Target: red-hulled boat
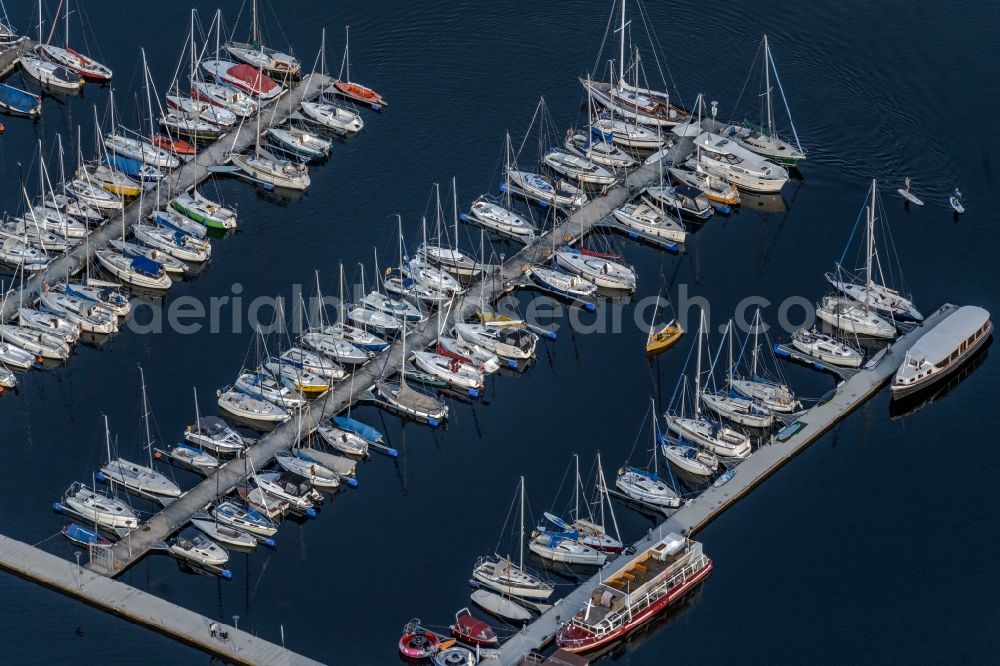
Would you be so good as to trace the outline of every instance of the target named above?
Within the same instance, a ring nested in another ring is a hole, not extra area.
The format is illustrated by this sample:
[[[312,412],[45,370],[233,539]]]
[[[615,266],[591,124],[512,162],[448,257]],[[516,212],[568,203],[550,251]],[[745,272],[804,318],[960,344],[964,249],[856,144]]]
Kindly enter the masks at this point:
[[[387,103],[381,95],[372,89],[360,84],[347,81],[338,81],[333,84],[334,89],[343,96],[374,108],[379,108],[387,106]]]
[[[419,619],[413,619],[405,625],[398,645],[400,654],[409,659],[427,659],[435,655],[441,646],[441,637],[437,634],[422,627]]]
[[[571,652],[588,652],[608,645],[622,639],[631,632],[683,598],[709,575],[713,566],[711,560],[703,554],[702,544],[672,532],[608,577],[593,590],[584,607],[578,611],[572,619],[562,624],[555,635],[559,647]]]
[[[150,144],[179,156],[193,156],[197,153],[195,146],[187,141],[177,138],[171,138],[164,135],[159,134],[151,136]]]
[[[488,623],[473,616],[468,608],[463,608],[455,614],[455,621],[450,628],[452,636],[460,641],[469,645],[487,647],[495,647],[498,643],[498,636]]]
[[[277,97],[285,90],[280,85],[257,69],[247,64],[238,64],[231,61],[219,60],[206,60],[201,63],[203,69],[221,83],[231,86],[259,99],[267,101]]]

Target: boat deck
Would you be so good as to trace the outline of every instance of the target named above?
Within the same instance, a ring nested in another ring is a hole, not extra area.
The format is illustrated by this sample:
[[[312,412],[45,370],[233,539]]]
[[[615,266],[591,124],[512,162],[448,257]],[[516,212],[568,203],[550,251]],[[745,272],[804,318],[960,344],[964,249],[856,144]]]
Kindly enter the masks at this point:
[[[228,663],[297,666],[309,666],[320,663],[251,634],[189,610],[126,584],[89,571],[63,559],[16,540],[0,535],[0,568],[27,580],[35,582],[135,623],[167,635],[208,653]],[[218,623],[220,637],[212,638],[209,627],[214,621]]]
[[[640,559],[651,546],[672,532],[690,536],[704,527],[880,390],[889,380],[903,361],[907,352],[917,340],[939,323],[958,306],[947,304],[927,317],[923,323],[915,327],[888,346],[884,355],[872,367],[865,367],[840,384],[831,398],[800,414],[797,420],[805,425],[783,441],[773,438],[741,463],[731,481],[719,487],[710,487],[688,503],[634,544],[635,555],[620,557],[612,561],[501,646],[496,657],[501,664],[513,666],[522,663],[532,653],[550,644],[561,622],[570,619],[586,602],[591,593],[602,581],[627,566],[622,558]],[[710,546],[706,550],[710,557]]]

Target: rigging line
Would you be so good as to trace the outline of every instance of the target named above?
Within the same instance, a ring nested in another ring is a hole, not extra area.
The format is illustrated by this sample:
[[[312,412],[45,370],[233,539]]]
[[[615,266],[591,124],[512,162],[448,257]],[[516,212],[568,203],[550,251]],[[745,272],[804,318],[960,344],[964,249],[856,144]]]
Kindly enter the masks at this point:
[[[613,2],[603,36],[601,40],[601,46],[599,50],[593,66],[590,70],[591,72],[598,71],[598,66],[602,61],[603,51],[607,41],[608,36],[611,31],[611,25],[617,13],[615,10],[617,6],[617,2]],[[625,2],[625,0],[620,0],[621,2]],[[613,80],[613,74],[611,80]]]
[[[868,202],[868,196],[866,193],[866,196],[859,211],[850,235],[843,252],[837,264],[838,267],[842,266],[851,245],[859,224]]]
[[[661,77],[666,85],[669,79],[669,86],[672,87],[678,101],[683,108],[684,102],[679,89],[674,80],[665,56],[665,51],[657,36],[655,31],[651,32],[649,28],[650,20],[641,1],[637,0],[637,3],[647,36],[651,43],[654,60]],[[664,76],[663,67],[665,67],[668,75]],[[663,59],[663,66],[661,68],[660,60],[661,56]]]
[[[748,74],[741,89],[736,101],[731,108],[732,109],[730,117],[731,122],[734,118],[733,114],[737,110],[755,69],[757,61],[759,57],[761,49],[763,45],[763,40],[759,44],[753,60],[748,70]]]
[[[521,153],[528,138],[531,134],[536,118],[538,118],[540,109],[544,112],[544,97],[542,97],[536,107],[531,120],[520,145],[514,155],[515,162],[519,158]]]
[[[60,530],[40,541],[36,543],[32,544],[32,547],[37,547],[51,540],[56,537],[60,536],[62,534],[61,530]]]
[[[690,361],[692,355],[693,355],[696,344],[690,346],[684,365],[682,366],[681,377],[676,384],[675,388],[667,407],[668,411],[672,410],[677,396],[683,384],[683,379]]]
[[[648,419],[653,408],[652,400],[648,405],[642,421],[641,420],[640,426],[636,435],[631,449],[626,459],[626,464],[628,463],[635,451],[640,439],[644,437],[643,433],[645,428],[647,417]],[[655,419],[655,414],[653,416]]]
[[[772,71],[784,104],[789,121],[797,147],[800,152],[804,152],[801,146],[799,138],[791,115],[789,106],[775,65],[774,64],[773,58],[769,58]]]

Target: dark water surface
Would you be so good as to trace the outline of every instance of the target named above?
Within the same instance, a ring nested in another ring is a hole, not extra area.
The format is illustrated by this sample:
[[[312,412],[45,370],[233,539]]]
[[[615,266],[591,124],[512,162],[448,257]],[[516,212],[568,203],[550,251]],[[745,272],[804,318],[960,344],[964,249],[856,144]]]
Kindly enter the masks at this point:
[[[995,217],[996,91],[1000,83],[995,37],[1000,12],[996,3],[850,2],[821,7],[813,3],[649,3],[648,11],[684,103],[703,91],[727,112],[743,85],[763,31],[767,31],[809,160],[783,193],[789,210],[745,208],[736,217],[712,219],[679,258],[627,243],[626,254],[640,272],[639,299],[679,285],[710,300],[716,325],[746,296],[817,298],[826,289],[822,274],[839,257],[871,178],[878,177],[907,285],[925,313],[948,301],[998,310]],[[625,663],[764,662],[986,661],[998,649],[996,498],[990,472],[997,365],[987,361],[944,397],[912,414],[890,419],[888,390],[882,392],[700,534],[717,570],[685,611],[614,656]],[[535,516],[550,507],[571,452],[579,452],[585,470],[599,448],[611,474],[632,451],[651,394],[668,398],[687,352],[687,343],[648,365],[642,352],[645,332],[628,325],[619,334],[563,334],[540,348],[538,363],[522,377],[491,379],[486,397],[474,406],[455,405],[446,431],[432,432],[364,408],[355,413],[386,431],[403,456],[396,462],[378,457],[359,468],[360,488],[338,495],[310,525],[284,524],[277,552],[233,556],[233,582],[185,575],[169,557],[149,557],[124,575],[127,582],[201,612],[278,641],[282,624],[289,648],[330,663],[394,663],[400,626],[415,615],[438,627],[469,601],[466,582],[476,556],[495,548],[518,476],[524,473]],[[310,191],[294,200],[275,200],[238,181],[218,181],[218,196],[239,207],[241,232],[216,244],[214,260],[197,280],[176,285],[167,297],[228,295],[237,282],[246,296],[283,293],[323,272],[326,291],[334,291],[336,265],[394,257],[396,211],[414,241],[432,183],[457,178],[462,203],[496,187],[505,130],[519,141],[542,94],[559,131],[581,121],[578,76],[593,67],[609,10],[605,2],[328,3],[275,3],[286,39],[271,25],[275,47],[290,42],[309,64],[327,26],[329,63],[339,63],[344,24],[351,24],[354,77],[382,91],[392,104],[384,114],[365,113],[366,131],[313,171]],[[62,524],[48,509],[73,480],[87,480],[104,456],[100,415],[107,412],[123,451],[138,458],[141,424],[136,363],[145,369],[159,442],[175,441],[193,417],[191,386],[199,388],[203,412],[212,412],[214,389],[233,380],[251,345],[251,334],[119,335],[101,348],[81,347],[66,368],[24,375],[19,393],[0,398],[6,453],[0,531],[72,560],[73,548],[54,535]],[[202,654],[13,577],[1,576],[0,607],[8,662],[185,663],[208,661]],[[114,69],[119,112],[133,119],[144,46],[161,89],[174,71],[187,30],[188,4],[90,1],[85,4],[91,51]],[[0,143],[0,205],[17,208],[18,161],[29,171],[38,136],[49,150],[58,131],[71,138],[83,123],[85,154],[92,145],[93,102],[104,117],[108,91],[88,85],[84,100],[47,99],[40,123],[9,119]],[[801,368],[785,368],[801,394],[818,398],[833,382]],[[907,174],[927,206],[906,213],[893,191]],[[622,536],[633,541],[652,523],[620,507]],[[960,184],[970,213],[953,222],[945,194]],[[30,1],[7,7],[20,29],[33,23]],[[610,319],[604,305],[584,323]],[[234,18],[240,3],[226,2],[222,10]],[[521,166],[532,168],[529,146]],[[199,4],[206,19],[215,5]]]

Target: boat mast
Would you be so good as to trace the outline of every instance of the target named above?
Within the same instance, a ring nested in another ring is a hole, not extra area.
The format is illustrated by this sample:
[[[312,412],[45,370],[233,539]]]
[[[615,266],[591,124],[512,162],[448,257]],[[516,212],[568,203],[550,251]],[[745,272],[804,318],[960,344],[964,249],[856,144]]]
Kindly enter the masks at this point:
[[[453,241],[455,249],[457,250],[459,245],[458,222],[459,221],[457,209],[457,194],[456,179],[453,175],[452,183],[453,213],[454,237]]]
[[[104,417],[105,431],[106,444],[107,458],[109,464],[112,460],[111,456],[110,441],[110,434],[107,415],[105,413]]]
[[[258,35],[257,16],[257,5],[256,0],[253,0],[252,5],[252,39],[255,46],[259,41]]]
[[[348,83],[351,81],[349,70],[350,65],[349,62],[349,24],[345,28],[345,52],[344,57],[346,72],[346,79]]]
[[[874,249],[874,209],[876,193],[876,180],[872,179],[871,202],[868,209],[866,246],[866,292],[865,304],[867,309],[868,301],[868,297],[870,290],[873,285],[872,276],[872,257]]]
[[[769,62],[770,58],[768,42],[768,38],[766,34],[764,36],[764,59],[765,81],[766,111],[766,119],[769,137],[773,135],[773,114],[769,68]]]
[[[579,489],[580,485],[579,460],[578,454],[574,453],[573,455],[575,467],[574,498],[574,519],[579,519]]]
[[[620,39],[620,50],[619,69],[620,73],[619,80],[619,89],[624,89],[625,85],[625,63],[624,58],[625,38],[626,16],[626,0],[621,0],[622,6],[621,6]]]
[[[697,341],[697,358],[695,380],[694,403],[694,415],[695,419],[700,418],[700,390],[701,376],[700,378],[702,355],[702,338],[705,319],[704,314],[704,310],[701,310],[698,336]]]
[[[733,338],[732,331],[733,321],[730,319],[726,334],[728,339],[728,354],[729,358],[728,369],[728,385],[730,390],[732,389],[733,379]],[[756,363],[756,356],[753,361]],[[754,375],[756,371],[754,367]]]
[[[196,415],[196,421],[195,426],[199,435],[201,432],[200,419],[200,415],[197,394],[197,388],[193,387],[194,400]]]
[[[69,44],[69,16],[70,12],[69,7],[69,0],[66,0],[66,7],[64,23],[65,28],[64,29],[65,32],[64,37],[64,47],[68,48]]]
[[[142,395],[143,415],[147,445],[147,449],[149,460],[149,466],[152,470],[153,463],[152,452],[152,445],[149,424],[149,415],[148,402],[143,370],[140,365],[139,369],[141,379]]]
[[[524,567],[523,561],[524,521],[524,494],[524,477],[520,476],[520,522],[519,557],[519,568],[523,573]]]

